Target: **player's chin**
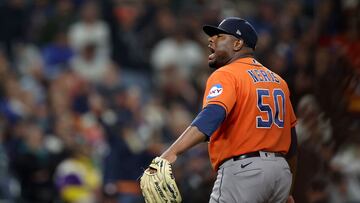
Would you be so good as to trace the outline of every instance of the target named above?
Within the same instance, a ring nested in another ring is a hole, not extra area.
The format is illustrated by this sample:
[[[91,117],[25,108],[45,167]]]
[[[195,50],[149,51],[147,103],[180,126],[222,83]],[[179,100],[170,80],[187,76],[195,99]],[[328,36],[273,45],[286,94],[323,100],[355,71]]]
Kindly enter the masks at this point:
[[[216,60],[210,60],[209,59],[208,64],[210,68],[216,68],[214,69],[218,68],[218,64],[217,64]]]

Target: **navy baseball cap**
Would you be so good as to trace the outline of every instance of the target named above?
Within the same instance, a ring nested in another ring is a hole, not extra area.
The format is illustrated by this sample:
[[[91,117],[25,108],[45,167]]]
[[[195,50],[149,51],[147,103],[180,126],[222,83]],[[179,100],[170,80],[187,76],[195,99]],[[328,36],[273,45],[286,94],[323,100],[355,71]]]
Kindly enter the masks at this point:
[[[235,36],[236,38],[243,39],[246,45],[251,48],[255,49],[258,37],[256,32],[252,25],[247,21],[243,19],[236,17],[228,17],[221,22],[218,27],[214,26],[208,25],[203,26],[203,30],[207,35],[212,36],[223,33],[225,34],[229,34]]]

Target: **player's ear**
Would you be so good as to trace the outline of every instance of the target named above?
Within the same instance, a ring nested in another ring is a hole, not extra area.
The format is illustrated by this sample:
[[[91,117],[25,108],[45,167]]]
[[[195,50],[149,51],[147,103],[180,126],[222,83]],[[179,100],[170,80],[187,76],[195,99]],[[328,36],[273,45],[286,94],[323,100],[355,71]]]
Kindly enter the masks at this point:
[[[235,40],[233,46],[234,51],[238,51],[243,47],[244,43],[245,42],[241,39],[237,39],[239,40]]]

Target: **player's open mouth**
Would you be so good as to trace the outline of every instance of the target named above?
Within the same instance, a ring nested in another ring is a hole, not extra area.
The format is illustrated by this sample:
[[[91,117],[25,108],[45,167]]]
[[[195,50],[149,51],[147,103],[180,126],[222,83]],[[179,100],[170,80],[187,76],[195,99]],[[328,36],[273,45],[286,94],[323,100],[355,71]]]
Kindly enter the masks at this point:
[[[210,53],[214,53],[215,52],[214,48],[212,48],[209,44],[208,46]]]
[[[210,56],[209,54],[208,60],[212,61],[213,60],[215,59],[215,49],[213,48],[209,45],[208,46],[210,52]]]

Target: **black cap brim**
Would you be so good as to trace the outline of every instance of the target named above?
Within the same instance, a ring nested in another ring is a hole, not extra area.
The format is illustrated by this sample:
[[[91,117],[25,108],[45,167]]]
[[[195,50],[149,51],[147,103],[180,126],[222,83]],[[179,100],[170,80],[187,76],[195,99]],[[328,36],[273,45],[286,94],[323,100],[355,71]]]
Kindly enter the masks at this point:
[[[209,36],[211,37],[212,36],[219,34],[228,34],[232,35],[232,34],[226,31],[214,26],[208,25],[204,25],[203,27],[203,31]]]

